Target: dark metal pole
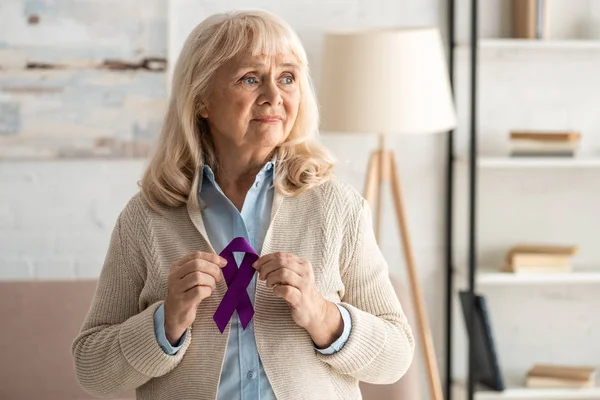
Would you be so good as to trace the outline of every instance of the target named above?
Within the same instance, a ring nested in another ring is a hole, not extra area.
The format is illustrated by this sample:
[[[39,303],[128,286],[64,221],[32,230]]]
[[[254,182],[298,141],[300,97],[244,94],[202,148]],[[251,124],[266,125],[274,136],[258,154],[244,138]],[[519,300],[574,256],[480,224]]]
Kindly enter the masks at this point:
[[[446,374],[446,378],[445,399],[451,400],[452,396],[452,383],[453,379],[452,366],[452,303],[454,295],[453,274],[453,228],[454,164],[454,131],[448,131],[447,148],[446,205],[446,298],[445,302],[446,306],[446,364],[445,368]],[[448,59],[449,69],[449,77],[452,90],[454,95],[454,75],[455,15],[455,0],[448,0],[448,33],[449,55]]]
[[[469,253],[468,257],[469,273],[469,295],[468,320],[467,318],[468,328],[469,347],[468,354],[468,400],[474,400],[475,379],[474,368],[474,355],[475,351],[474,340],[474,303],[475,299],[474,295],[475,279],[476,255],[476,191],[477,167],[477,80],[478,20],[478,0],[471,0],[471,52],[470,65],[471,69],[470,80],[470,92],[471,97],[470,106],[470,151],[469,170],[470,174],[469,179]]]

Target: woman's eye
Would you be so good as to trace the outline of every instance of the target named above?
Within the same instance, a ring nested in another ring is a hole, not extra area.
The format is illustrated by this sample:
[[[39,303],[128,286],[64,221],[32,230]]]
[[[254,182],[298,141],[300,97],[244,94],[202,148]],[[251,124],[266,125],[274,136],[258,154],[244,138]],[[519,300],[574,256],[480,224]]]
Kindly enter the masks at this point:
[[[294,82],[294,78],[291,76],[285,76],[287,77],[283,77],[282,80],[284,84],[292,84]]]
[[[243,78],[243,82],[248,84],[250,85],[254,85],[256,82],[256,78],[254,77],[245,77],[247,78]]]

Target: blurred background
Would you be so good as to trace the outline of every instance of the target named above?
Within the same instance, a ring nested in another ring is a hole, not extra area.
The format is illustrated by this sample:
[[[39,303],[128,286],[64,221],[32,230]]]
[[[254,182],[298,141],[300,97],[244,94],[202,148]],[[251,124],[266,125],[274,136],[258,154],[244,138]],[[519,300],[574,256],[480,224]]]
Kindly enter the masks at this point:
[[[471,86],[472,70],[471,22],[474,2],[467,0],[224,0],[2,0],[0,8],[0,355],[0,399],[24,399],[36,385],[51,399],[85,398],[74,382],[67,349],[86,313],[118,213],[135,193],[149,153],[159,133],[169,90],[170,71],[186,36],[195,25],[213,13],[239,8],[262,8],[282,16],[299,35],[307,51],[313,80],[319,93],[324,33],[329,29],[345,28],[434,26],[441,32],[446,66],[452,78],[458,123],[453,139],[453,180],[448,181],[448,134],[392,136],[385,144],[395,155],[401,176],[409,231],[441,379],[446,389],[448,355],[451,351],[452,398],[469,398],[465,319],[458,292],[468,288],[469,254],[474,254],[475,290],[485,301],[478,318],[489,321],[487,339],[478,341],[482,376],[475,399],[600,399],[600,391],[594,388],[595,369],[600,366],[600,320],[596,311],[600,298],[600,113],[600,0],[481,0],[475,16],[478,29],[476,87]],[[322,132],[321,141],[338,157],[337,175],[363,193],[370,151],[378,149],[378,132],[359,134]],[[393,275],[409,287],[392,197],[384,195],[380,243]],[[421,398],[431,398],[419,347],[416,353]],[[446,236],[448,189],[453,188],[453,235],[450,247]],[[453,284],[450,348],[448,342],[446,287]],[[476,167],[469,163],[469,145],[472,134],[478,138]],[[560,372],[535,373],[533,366],[559,365]],[[475,209],[469,199],[473,171],[476,175]],[[448,250],[452,250],[453,277],[447,277]],[[454,38],[449,34],[450,16],[454,15]],[[469,215],[475,215],[474,231],[469,226]],[[472,126],[472,106],[478,118]],[[48,351],[58,341],[57,351]]]

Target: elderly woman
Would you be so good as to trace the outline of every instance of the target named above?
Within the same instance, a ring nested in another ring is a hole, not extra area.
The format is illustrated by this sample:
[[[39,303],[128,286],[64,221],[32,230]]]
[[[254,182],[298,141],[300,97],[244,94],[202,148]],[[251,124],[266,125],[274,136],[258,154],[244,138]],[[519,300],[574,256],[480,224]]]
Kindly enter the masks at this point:
[[[398,381],[410,365],[414,349],[413,335],[388,277],[388,268],[374,238],[369,207],[359,193],[332,176],[333,160],[317,142],[318,110],[308,71],[307,56],[297,36],[284,21],[264,11],[217,14],[200,23],[189,35],[174,70],[172,92],[158,146],[142,180],[140,193],[133,197],[119,215],[89,313],[72,347],[77,376],[82,386],[93,395],[110,396],[136,388],[137,399],[233,400],[304,399],[360,399],[359,381],[384,384]]]

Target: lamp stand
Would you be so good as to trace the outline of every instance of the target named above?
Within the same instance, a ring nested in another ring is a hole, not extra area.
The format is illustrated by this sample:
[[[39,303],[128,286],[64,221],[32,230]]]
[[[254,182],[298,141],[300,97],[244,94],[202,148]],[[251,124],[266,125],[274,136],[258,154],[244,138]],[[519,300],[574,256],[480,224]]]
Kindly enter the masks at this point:
[[[415,308],[424,358],[426,362],[427,375],[432,400],[443,400],[441,382],[434,349],[433,342],[423,298],[421,287],[419,283],[416,271],[402,195],[400,183],[393,151],[385,149],[385,134],[379,134],[379,149],[371,153],[364,191],[364,196],[372,208],[375,206],[375,233],[378,244],[379,240],[382,208],[382,184],[391,182],[393,197],[397,219],[401,236],[406,266],[410,283],[413,303]]]

